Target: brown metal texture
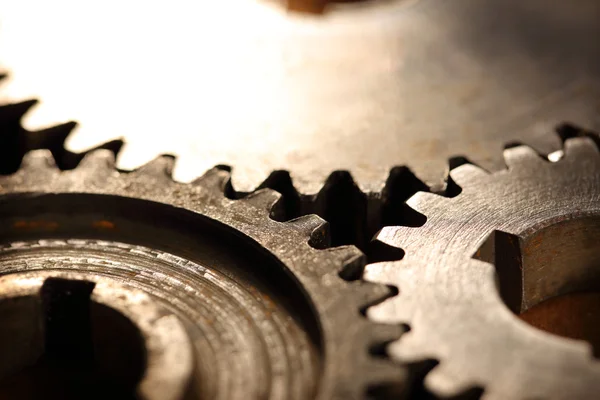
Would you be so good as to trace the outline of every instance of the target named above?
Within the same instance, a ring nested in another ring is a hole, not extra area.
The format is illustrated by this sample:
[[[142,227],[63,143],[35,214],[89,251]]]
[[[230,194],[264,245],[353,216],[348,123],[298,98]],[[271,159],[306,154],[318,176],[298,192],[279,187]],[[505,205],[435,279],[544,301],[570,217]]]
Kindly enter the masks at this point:
[[[405,391],[406,371],[381,358],[381,345],[400,336],[404,328],[370,323],[360,311],[392,295],[389,288],[356,279],[365,264],[365,258],[354,246],[330,247],[327,223],[315,215],[284,221],[280,194],[265,188],[237,200],[230,183],[230,174],[225,167],[214,168],[188,185],[172,180],[173,157],[162,156],[129,173],[116,170],[113,151],[100,148],[78,154],[57,150],[57,161],[49,150],[28,151],[13,173],[11,163],[1,163],[7,174],[0,177],[0,260],[2,276],[30,283],[49,271],[52,278],[64,278],[93,285],[112,280],[126,288],[123,296],[139,292],[163,311],[160,320],[170,315],[180,321],[188,341],[193,344],[193,368],[184,368],[185,384],[179,398],[358,399]],[[39,398],[40,390],[61,399],[69,398],[121,398],[99,374],[87,375],[85,361],[102,372],[94,357],[84,357],[75,363],[68,355],[86,353],[89,340],[89,323],[80,303],[68,303],[69,318],[60,318],[50,329],[46,323],[45,341],[31,340],[32,346],[11,347],[11,360],[4,360],[0,394],[19,394],[20,398]],[[29,337],[39,330],[26,328],[36,325],[41,318],[32,299],[30,312],[14,305],[12,291],[0,295],[0,310],[10,323],[0,325],[0,337]],[[0,138],[10,154],[16,151],[12,138],[35,149],[37,132],[28,132],[15,125],[14,106],[0,107]],[[158,368],[163,379],[182,366],[182,357],[166,362],[148,362],[143,370],[132,368],[134,377],[148,376],[148,368]],[[139,398],[160,398],[162,384],[151,378],[139,381],[136,394]],[[19,370],[19,360],[30,360],[42,354],[41,362],[25,370]],[[131,322],[137,314],[117,299],[107,305],[121,305]],[[62,315],[55,307],[43,312],[47,321]],[[75,338],[52,345],[63,333]],[[131,389],[131,379],[117,384]],[[111,360],[119,364],[126,351]],[[84,324],[73,325],[73,315]],[[50,143],[54,149],[61,141]],[[59,360],[60,368],[51,367]],[[44,342],[45,348],[35,345]]]
[[[473,161],[493,172],[502,168],[500,152],[506,142],[523,141],[545,154],[559,149],[560,141],[548,134],[558,122],[572,121],[588,128],[599,129],[600,24],[600,4],[594,0],[555,1],[539,0],[441,0],[339,2],[307,1],[286,5],[276,1],[240,0],[206,2],[180,1],[161,3],[109,1],[96,5],[70,0],[53,1],[7,0],[0,5],[0,61],[12,74],[3,92],[9,99],[40,98],[42,105],[24,120],[29,129],[77,118],[79,126],[66,145],[73,152],[122,136],[128,140],[117,166],[131,169],[166,151],[181,156],[174,176],[185,181],[217,164],[233,165],[233,187],[244,193],[260,186],[273,170],[290,170],[293,184],[301,194],[317,194],[333,170],[348,170],[362,191],[380,192],[393,165],[410,165],[418,177],[436,189],[443,188],[447,157],[467,153]],[[314,4],[321,13],[294,13],[299,4]]]
[[[374,263],[367,266],[365,276],[367,280],[396,286],[399,294],[368,310],[367,315],[375,321],[405,324],[410,331],[386,348],[393,358],[403,363],[433,360],[438,364],[425,375],[425,388],[443,398],[463,394],[478,388],[484,399],[590,399],[600,390],[600,363],[593,345],[597,344],[598,320],[589,315],[590,309],[596,309],[600,285],[598,240],[600,236],[600,156],[596,136],[567,138],[564,151],[553,154],[550,160],[524,145],[504,150],[505,170],[491,173],[469,162],[450,170],[450,185],[455,188],[449,197],[424,192],[416,193],[406,203],[427,218],[421,227],[387,227],[376,236],[381,245],[401,248],[405,254],[403,260]]]

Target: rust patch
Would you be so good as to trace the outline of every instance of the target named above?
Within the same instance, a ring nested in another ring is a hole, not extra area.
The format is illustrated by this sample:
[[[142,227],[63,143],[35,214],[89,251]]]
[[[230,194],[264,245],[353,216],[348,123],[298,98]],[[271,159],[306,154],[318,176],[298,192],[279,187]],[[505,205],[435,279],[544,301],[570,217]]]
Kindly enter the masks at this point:
[[[13,223],[13,228],[20,230],[36,230],[53,231],[59,228],[59,224],[54,221],[38,220],[30,221],[20,220]]]
[[[99,229],[110,230],[114,230],[117,226],[112,222],[105,220],[99,220],[93,222],[92,225],[94,228]]]

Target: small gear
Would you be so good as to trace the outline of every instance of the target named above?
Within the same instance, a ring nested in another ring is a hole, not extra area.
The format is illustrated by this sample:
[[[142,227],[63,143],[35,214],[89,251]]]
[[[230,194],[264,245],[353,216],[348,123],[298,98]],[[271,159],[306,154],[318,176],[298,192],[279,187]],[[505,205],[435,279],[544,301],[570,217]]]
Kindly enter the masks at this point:
[[[383,228],[377,236],[379,242],[405,251],[403,260],[370,264],[366,267],[364,279],[397,286],[398,295],[368,309],[367,314],[374,321],[408,325],[410,330],[386,348],[393,359],[405,363],[432,360],[440,362],[425,376],[425,388],[444,398],[461,394],[474,389],[482,390],[484,399],[585,399],[600,391],[600,363],[594,356],[589,342],[562,337],[534,328],[517,316],[546,300],[557,296],[599,290],[600,272],[597,267],[600,256],[597,244],[600,225],[600,156],[595,142],[589,136],[566,139],[564,151],[545,159],[526,145],[505,149],[506,170],[491,174],[472,164],[466,163],[450,171],[451,181],[462,191],[452,198],[421,191],[408,200],[407,204],[428,218],[423,226],[416,228],[398,226]]]

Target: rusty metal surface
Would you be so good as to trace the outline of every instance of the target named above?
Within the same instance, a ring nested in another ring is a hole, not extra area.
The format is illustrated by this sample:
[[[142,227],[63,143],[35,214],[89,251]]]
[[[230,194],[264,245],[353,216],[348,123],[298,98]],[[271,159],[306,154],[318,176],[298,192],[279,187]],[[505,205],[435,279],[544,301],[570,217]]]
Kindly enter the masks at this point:
[[[411,330],[388,347],[389,354],[398,361],[408,363],[433,359],[439,362],[426,376],[425,385],[430,390],[444,398],[476,388],[482,389],[484,399],[588,399],[600,390],[600,363],[592,346],[598,340],[583,341],[590,332],[597,331],[597,321],[584,314],[585,308],[562,308],[562,318],[551,312],[560,312],[561,306],[544,305],[545,301],[580,292],[598,292],[600,287],[598,233],[600,210],[600,154],[596,143],[589,136],[566,139],[564,152],[548,161],[527,146],[512,147],[503,153],[507,169],[491,174],[468,162],[450,171],[450,177],[461,190],[450,198],[423,192],[417,193],[406,202],[428,218],[421,227],[387,227],[379,233],[377,240],[406,252],[402,260],[369,264],[366,269],[366,280],[397,286],[398,295],[368,310],[367,315],[377,321],[408,325]],[[563,321],[548,331],[569,336],[573,339],[550,334],[523,323],[527,320],[539,328],[558,319]],[[576,305],[567,299],[565,304]]]
[[[348,169],[363,190],[380,191],[392,165],[408,164],[427,184],[442,187],[447,157],[462,153],[483,167],[496,171],[504,165],[498,154],[507,141],[524,141],[547,153],[557,149],[561,143],[548,133],[559,122],[570,120],[588,128],[599,128],[599,26],[600,4],[594,0],[555,1],[535,0],[382,1],[336,4],[321,15],[290,12],[276,2],[245,0],[203,3],[183,1],[160,3],[110,1],[96,6],[68,0],[49,3],[30,0],[4,1],[0,6],[0,62],[12,73],[10,83],[2,85],[5,98],[40,97],[43,105],[27,116],[26,125],[31,128],[75,118],[81,125],[67,143],[70,150],[80,150],[115,137],[125,137],[128,142],[118,162],[122,168],[136,167],[159,153],[172,152],[182,157],[174,175],[184,181],[217,164],[234,165],[233,184],[237,190],[248,191],[259,185],[274,169],[291,170],[295,186],[303,193],[316,193],[331,170]]]

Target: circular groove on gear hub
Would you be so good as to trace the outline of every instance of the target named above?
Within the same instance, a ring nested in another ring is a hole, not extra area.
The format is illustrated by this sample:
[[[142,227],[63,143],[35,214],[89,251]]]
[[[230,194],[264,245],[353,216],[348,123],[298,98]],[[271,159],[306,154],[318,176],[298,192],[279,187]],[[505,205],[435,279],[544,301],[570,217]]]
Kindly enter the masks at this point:
[[[233,238],[218,233],[218,229],[186,236],[182,228],[175,230],[177,216],[168,214],[138,201],[117,205],[110,200],[110,209],[119,211],[110,215],[108,209],[96,208],[100,203],[91,198],[78,199],[69,195],[57,198],[22,199],[17,208],[37,209],[37,219],[17,218],[5,225],[17,227],[13,236],[24,240],[7,244],[0,252],[0,269],[4,275],[35,271],[68,271],[107,277],[120,281],[146,294],[179,318],[194,346],[197,377],[192,392],[200,398],[277,398],[304,399],[313,397],[318,383],[320,365],[318,324],[305,297],[274,261],[262,256]],[[52,240],[30,240],[49,227],[36,221],[52,221],[51,227],[56,227]],[[84,230],[95,224],[100,227],[90,239],[59,239],[80,237]],[[151,215],[151,222],[133,221],[141,214]],[[77,217],[56,213],[63,208],[77,213]],[[149,248],[136,243],[149,243]],[[127,214],[135,216],[127,221]]]

